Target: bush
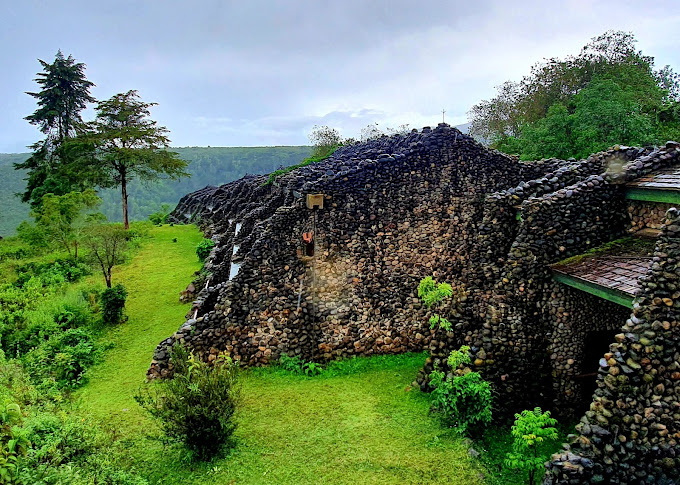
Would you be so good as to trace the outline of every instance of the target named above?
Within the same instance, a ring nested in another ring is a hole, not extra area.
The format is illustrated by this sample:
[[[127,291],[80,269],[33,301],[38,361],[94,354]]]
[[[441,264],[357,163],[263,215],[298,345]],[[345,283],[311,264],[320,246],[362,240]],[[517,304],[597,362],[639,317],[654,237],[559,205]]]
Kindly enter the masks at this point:
[[[220,354],[212,366],[200,361],[180,346],[175,346],[172,351],[171,360],[174,367],[174,377],[166,381],[154,383],[138,392],[135,399],[145,411],[158,421],[167,440],[183,444],[190,452],[193,459],[205,460],[232,446],[231,438],[235,425],[232,420],[239,399],[240,389],[238,380],[239,372],[238,362],[234,362],[228,356]]]
[[[122,284],[117,284],[110,288],[106,288],[100,295],[100,300],[102,315],[102,319],[104,323],[113,324],[118,324],[122,319],[127,296],[127,292],[125,288]]]
[[[209,255],[215,244],[212,240],[208,239],[204,239],[196,246],[196,253],[198,257],[201,261],[205,261],[205,260]]]
[[[448,360],[454,372],[448,379],[445,373],[437,370],[430,374],[430,384],[434,389],[431,394],[433,410],[441,413],[442,419],[447,425],[456,427],[460,432],[475,435],[479,435],[486,425],[491,422],[492,397],[490,384],[484,380],[478,372],[468,372],[461,375],[455,375],[456,367],[461,364],[469,363],[468,347],[463,346],[460,350],[452,352]]]
[[[17,269],[17,278],[16,285],[21,287],[33,277],[38,277],[42,281],[44,286],[56,286],[65,282],[75,282],[84,276],[91,275],[91,268],[86,264],[81,262],[77,262],[70,259],[58,259],[53,262],[32,262],[24,265]]]
[[[524,410],[519,414],[515,414],[516,419],[511,432],[513,437],[512,452],[508,453],[505,461],[506,467],[529,472],[529,484],[534,485],[536,473],[544,472],[544,463],[549,459],[552,450],[549,445],[559,437],[556,427],[557,421],[550,417],[550,411],[543,412],[539,406],[532,410]]]
[[[155,225],[161,225],[167,223],[170,212],[170,204],[165,203],[161,205],[160,210],[149,215],[148,217],[149,221]]]
[[[58,389],[73,389],[84,383],[84,373],[96,360],[98,354],[94,339],[90,333],[83,329],[70,329],[54,335],[38,347],[33,349],[24,356],[23,360],[32,379],[42,388],[48,388],[54,386]]]

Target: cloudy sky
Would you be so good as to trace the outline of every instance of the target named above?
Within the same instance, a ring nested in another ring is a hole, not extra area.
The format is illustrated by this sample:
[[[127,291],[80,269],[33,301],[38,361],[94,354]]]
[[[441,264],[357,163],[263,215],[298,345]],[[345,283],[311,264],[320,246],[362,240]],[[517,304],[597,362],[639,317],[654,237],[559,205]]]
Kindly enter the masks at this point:
[[[657,66],[669,64],[680,71],[680,11],[677,1],[578,0],[574,1],[478,0],[473,1],[269,0],[209,1],[141,0],[0,0],[0,66],[0,152],[25,152],[25,146],[41,138],[39,131],[22,119],[35,110],[35,100],[23,92],[35,90],[34,75],[40,68],[37,58],[51,62],[58,48],[87,65],[86,76],[97,85],[92,94],[99,100],[135,88],[144,100],[158,102],[151,115],[170,129],[173,146],[244,146],[305,144],[313,124],[336,126],[344,136],[358,136],[361,128],[370,123],[394,127],[407,122],[412,128],[439,123],[444,108],[449,124],[465,123],[470,106],[495,94],[494,87],[507,79],[518,80],[541,58],[576,54],[589,39],[610,29],[633,31],[643,52],[656,58]]]

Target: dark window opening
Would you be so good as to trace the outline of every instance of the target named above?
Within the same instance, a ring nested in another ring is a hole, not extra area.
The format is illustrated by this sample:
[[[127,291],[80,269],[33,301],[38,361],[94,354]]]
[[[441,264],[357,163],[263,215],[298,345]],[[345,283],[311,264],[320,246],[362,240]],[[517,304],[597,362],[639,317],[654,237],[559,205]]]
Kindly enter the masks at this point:
[[[305,242],[305,255],[309,257],[314,256],[314,243],[312,242]]]

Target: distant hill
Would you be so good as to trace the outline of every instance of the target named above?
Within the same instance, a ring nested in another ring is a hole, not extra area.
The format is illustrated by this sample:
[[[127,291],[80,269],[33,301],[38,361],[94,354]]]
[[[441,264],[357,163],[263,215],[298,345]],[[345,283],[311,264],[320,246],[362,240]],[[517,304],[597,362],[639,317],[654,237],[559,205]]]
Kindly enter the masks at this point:
[[[174,206],[183,195],[209,185],[217,185],[238,179],[247,174],[262,174],[269,173],[281,167],[296,164],[311,154],[311,146],[287,146],[285,147],[200,147],[172,148],[185,160],[189,162],[188,171],[193,175],[189,178],[176,181],[165,180],[144,185],[136,181],[129,186],[130,215],[131,219],[146,219],[148,215],[159,210],[162,204],[166,203]],[[22,204],[14,194],[24,191],[25,185],[25,172],[14,170],[13,163],[24,161],[30,154],[0,154],[0,237],[14,234],[17,225],[29,216],[29,208],[27,204]],[[122,220],[120,194],[116,189],[100,190],[100,196],[103,200],[101,211],[112,221]]]
[[[30,154],[0,154],[0,236],[5,236],[13,234],[16,227],[20,222],[28,217],[30,207],[26,204],[22,204],[15,194],[21,192],[25,189],[25,172],[14,170],[13,164],[25,161]]]

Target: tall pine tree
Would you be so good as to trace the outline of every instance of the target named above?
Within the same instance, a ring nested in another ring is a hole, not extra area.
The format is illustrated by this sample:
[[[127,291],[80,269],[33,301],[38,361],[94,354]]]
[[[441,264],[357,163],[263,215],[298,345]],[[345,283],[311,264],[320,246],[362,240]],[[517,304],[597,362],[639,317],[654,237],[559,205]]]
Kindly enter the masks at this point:
[[[69,159],[75,156],[73,152],[64,148],[64,141],[77,135],[85,128],[80,113],[88,104],[97,101],[90,94],[90,88],[95,85],[85,77],[85,64],[79,63],[70,55],[66,58],[59,49],[52,64],[39,59],[43,69],[34,80],[42,88],[37,92],[26,92],[37,100],[38,107],[35,112],[24,119],[39,127],[45,138],[30,146],[33,152],[30,158],[22,163],[15,164],[15,169],[24,169],[28,171],[27,186],[24,194],[18,194],[24,202],[28,202],[34,207],[39,206],[44,195],[48,193],[62,195],[75,190],[81,190],[90,184],[87,174],[70,172],[68,165]]]

